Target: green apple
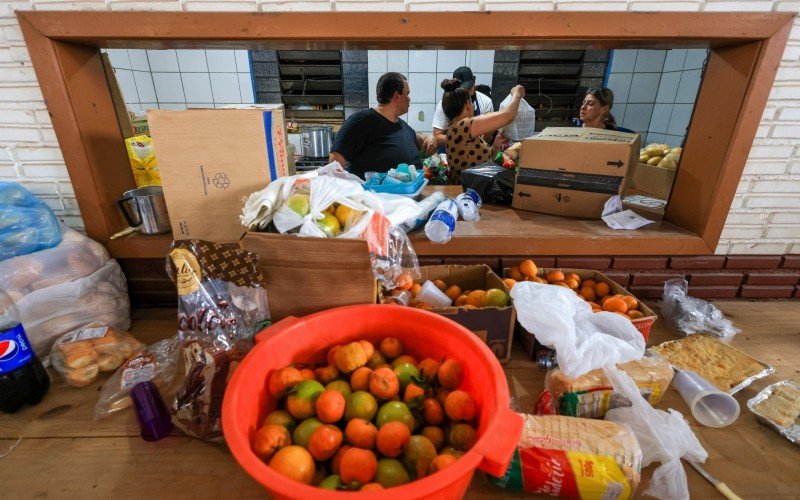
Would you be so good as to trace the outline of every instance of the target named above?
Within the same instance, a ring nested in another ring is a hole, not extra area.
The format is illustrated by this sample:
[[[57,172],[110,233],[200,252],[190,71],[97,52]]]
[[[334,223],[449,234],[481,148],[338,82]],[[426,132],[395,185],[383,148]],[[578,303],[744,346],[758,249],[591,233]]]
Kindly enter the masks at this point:
[[[307,216],[310,212],[310,200],[308,194],[300,193],[293,194],[287,199],[286,204],[289,208],[301,216]]]

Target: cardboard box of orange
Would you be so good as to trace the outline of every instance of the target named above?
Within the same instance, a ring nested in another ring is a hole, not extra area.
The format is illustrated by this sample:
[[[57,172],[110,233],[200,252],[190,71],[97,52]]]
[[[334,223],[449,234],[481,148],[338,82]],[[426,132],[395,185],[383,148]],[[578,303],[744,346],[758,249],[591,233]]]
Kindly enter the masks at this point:
[[[288,165],[283,105],[250,105],[242,108],[224,109],[150,110],[146,116],[159,163],[164,195],[175,239],[202,239],[219,243],[237,242],[245,232],[239,218],[242,208],[242,200],[254,192],[262,189],[271,181],[288,174]]]
[[[601,217],[605,202],[613,196],[623,194],[638,160],[640,140],[639,135],[593,128],[570,128],[548,127],[540,135],[522,140],[512,208],[580,218],[597,219]]]
[[[303,237],[287,234],[248,232],[240,241],[241,248],[259,254],[259,267],[265,279],[271,318],[274,322],[292,315],[297,317],[344,305],[376,303],[378,286],[373,273],[367,244],[364,240]]]
[[[567,268],[539,268],[537,271],[537,276],[544,279],[547,273],[553,271],[560,271],[565,274],[574,273],[578,275],[582,281],[589,279],[608,284],[610,291],[610,295],[619,294],[636,297],[610,278],[595,270],[591,270]],[[632,324],[643,336],[646,342],[652,327],[658,316],[645,304],[641,301],[637,299],[639,304],[638,308],[644,315],[644,317],[631,320]],[[533,335],[529,332],[519,323],[516,330],[522,344],[531,359],[535,361],[535,340]],[[509,268],[503,268],[504,276],[508,276]]]
[[[509,362],[511,355],[511,350],[516,314],[510,303],[505,307],[494,307],[472,308],[454,306],[445,308],[435,309],[435,313],[445,316],[472,331],[487,344],[501,363]],[[487,290],[493,288],[501,289],[508,294],[508,290],[501,278],[486,265],[438,265],[421,267],[421,279],[417,282],[422,283],[428,280],[434,281],[438,279],[444,281],[448,286],[457,285],[463,290]]]

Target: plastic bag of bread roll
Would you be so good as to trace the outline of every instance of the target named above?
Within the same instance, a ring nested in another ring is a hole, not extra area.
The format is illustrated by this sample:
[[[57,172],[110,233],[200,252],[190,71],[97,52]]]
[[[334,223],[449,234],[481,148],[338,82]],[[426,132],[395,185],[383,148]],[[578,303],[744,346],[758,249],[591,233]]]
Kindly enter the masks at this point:
[[[545,380],[545,389],[537,402],[537,414],[554,414],[588,418],[601,418],[612,408],[630,406],[630,401],[622,395],[614,391],[602,369],[593,370],[579,377],[570,379],[558,367],[547,372]],[[647,357],[619,365],[621,369],[633,378],[643,398],[653,405],[658,403],[669,386],[674,374],[673,369],[667,361],[654,357]]]
[[[102,387],[95,409],[94,420],[99,420],[131,406],[130,392],[137,383],[148,381],[152,381],[160,390],[164,399],[168,399],[168,393],[177,390],[174,386],[177,381],[175,376],[179,365],[180,343],[177,335],[155,343],[141,350],[124,362]]]
[[[22,256],[0,261],[0,282],[3,288],[15,302],[34,291],[88,276],[102,267],[109,259],[109,255],[103,246],[74,230],[62,226],[62,241],[57,246]]]
[[[48,358],[49,363],[59,372],[68,384],[77,387],[83,387],[92,383],[100,372],[114,371],[125,361],[146,346],[130,334],[111,327],[98,327],[77,330],[67,333],[56,340]]]
[[[518,447],[507,470],[501,479],[489,476],[489,481],[505,488],[534,494],[579,499],[627,499],[632,497],[640,481],[642,454],[636,438],[627,428],[612,422],[561,416],[543,416],[523,415],[525,423]]]

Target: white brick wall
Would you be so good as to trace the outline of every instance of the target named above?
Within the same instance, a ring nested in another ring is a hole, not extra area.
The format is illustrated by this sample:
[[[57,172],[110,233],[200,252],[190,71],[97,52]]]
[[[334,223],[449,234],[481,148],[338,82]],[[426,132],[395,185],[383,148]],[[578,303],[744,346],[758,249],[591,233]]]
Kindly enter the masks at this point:
[[[18,9],[55,10],[101,10],[286,12],[309,11],[484,11],[497,10],[553,11],[574,10],[605,11],[709,11],[800,12],[800,0],[507,0],[234,0],[28,0],[0,2],[0,180],[18,181],[31,188],[56,209],[58,216],[73,227],[81,227],[82,223],[64,163],[13,10]],[[776,254],[800,252],[800,141],[800,19],[796,18],[775,84],[717,250],[717,254]]]

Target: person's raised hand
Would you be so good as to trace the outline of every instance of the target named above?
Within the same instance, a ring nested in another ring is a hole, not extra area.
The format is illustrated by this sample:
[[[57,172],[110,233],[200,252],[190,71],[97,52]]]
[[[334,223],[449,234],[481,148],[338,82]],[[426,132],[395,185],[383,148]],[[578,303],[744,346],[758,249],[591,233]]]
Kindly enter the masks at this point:
[[[516,85],[515,87],[511,89],[511,95],[515,97],[519,97],[521,99],[525,94],[525,88],[521,85]]]
[[[423,148],[426,157],[431,155],[435,153],[437,149],[437,141],[433,135],[428,135],[425,139],[423,143]]]

